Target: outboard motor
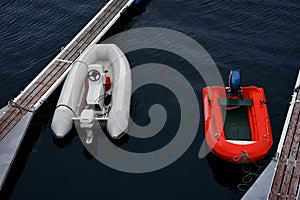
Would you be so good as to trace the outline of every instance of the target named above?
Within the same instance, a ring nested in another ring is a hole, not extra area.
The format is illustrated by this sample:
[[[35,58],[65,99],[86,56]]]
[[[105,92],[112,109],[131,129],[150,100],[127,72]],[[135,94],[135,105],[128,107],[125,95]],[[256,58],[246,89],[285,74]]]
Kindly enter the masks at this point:
[[[81,114],[80,119],[80,128],[85,129],[87,134],[86,140],[86,144],[91,144],[93,140],[93,133],[92,129],[94,125],[94,110],[92,109],[84,109]]]
[[[229,90],[227,90],[227,96],[240,96],[238,97],[242,98],[242,90],[241,85],[240,70],[230,70],[229,79],[228,77]]]

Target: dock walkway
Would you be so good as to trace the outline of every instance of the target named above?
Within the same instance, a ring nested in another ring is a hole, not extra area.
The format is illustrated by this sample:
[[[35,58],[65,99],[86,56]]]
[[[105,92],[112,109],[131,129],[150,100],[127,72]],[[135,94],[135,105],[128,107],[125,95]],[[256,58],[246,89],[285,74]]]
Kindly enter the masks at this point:
[[[299,188],[300,180],[300,70],[298,76],[296,83],[283,129],[279,144],[278,145],[276,156],[270,163],[252,186],[245,194],[242,199],[243,200],[259,199],[282,200],[293,200],[300,199],[300,186]]]
[[[49,96],[60,84],[66,76],[69,70],[71,65],[87,47],[98,42],[101,38],[120,17],[135,0],[111,0],[96,15],[76,36],[42,71],[11,103],[0,111],[0,148],[1,152],[0,159],[0,190],[15,156],[34,113]],[[13,134],[15,136],[8,136]]]
[[[291,115],[288,113],[287,119],[289,122],[285,129],[285,133],[282,137],[279,147],[282,149],[279,158],[270,193],[269,199],[275,200],[280,199],[294,199],[299,198],[300,171],[300,123],[300,122],[300,71],[295,89],[292,100],[290,103],[293,107]]]

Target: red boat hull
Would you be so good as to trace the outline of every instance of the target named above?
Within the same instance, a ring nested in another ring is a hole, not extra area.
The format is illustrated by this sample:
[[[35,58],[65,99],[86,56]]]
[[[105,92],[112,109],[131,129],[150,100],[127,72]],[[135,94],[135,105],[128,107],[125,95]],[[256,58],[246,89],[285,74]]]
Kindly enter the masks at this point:
[[[236,163],[248,163],[255,162],[264,158],[271,148],[273,143],[271,128],[264,91],[263,89],[252,86],[247,87],[243,87],[243,99],[251,101],[253,103],[249,106],[243,105],[247,111],[249,127],[251,135],[250,139],[241,141],[239,140],[230,140],[226,139],[225,134],[224,123],[226,118],[224,110],[226,110],[226,106],[222,105],[221,106],[217,99],[235,100],[239,97],[226,97],[226,88],[217,86],[203,88],[204,119],[205,123],[205,136],[208,146],[213,152],[226,161]],[[233,106],[231,107],[227,107],[227,112],[231,109],[235,109],[240,106]],[[235,130],[233,126],[231,131]],[[230,129],[225,131],[230,132]]]

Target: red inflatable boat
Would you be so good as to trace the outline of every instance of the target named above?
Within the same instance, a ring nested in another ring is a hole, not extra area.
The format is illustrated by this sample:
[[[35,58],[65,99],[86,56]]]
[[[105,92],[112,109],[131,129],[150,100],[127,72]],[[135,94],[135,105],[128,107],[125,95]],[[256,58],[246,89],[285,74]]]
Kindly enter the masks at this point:
[[[203,88],[204,119],[205,121],[205,137],[209,148],[216,154],[223,159],[229,162],[240,163],[246,163],[255,162],[265,157],[271,147],[273,142],[269,117],[266,102],[265,94],[263,89],[253,86],[240,88],[239,83],[239,71],[231,71],[229,78],[229,87],[212,86]]]

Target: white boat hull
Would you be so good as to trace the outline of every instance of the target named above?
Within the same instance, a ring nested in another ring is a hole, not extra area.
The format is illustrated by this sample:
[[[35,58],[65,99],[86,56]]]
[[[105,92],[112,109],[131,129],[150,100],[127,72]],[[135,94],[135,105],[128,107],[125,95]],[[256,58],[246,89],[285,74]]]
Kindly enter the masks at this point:
[[[108,75],[112,78],[112,85],[110,90],[112,93],[111,107],[107,117],[107,130],[111,137],[115,139],[120,137],[128,128],[129,122],[129,117],[130,102],[132,86],[130,66],[123,52],[114,44],[97,44],[91,46],[79,56],[79,58],[74,62],[63,86],[52,121],[51,127],[55,136],[59,138],[63,137],[72,129],[73,125],[72,119],[80,117],[81,112],[86,106],[86,104],[92,102],[89,98],[93,98],[94,94],[90,94],[93,89],[91,84],[87,85],[87,76],[96,65],[104,66],[104,70],[108,71]],[[96,100],[98,105],[103,103],[101,95],[99,93],[99,98]],[[94,89],[98,91],[98,88]]]

